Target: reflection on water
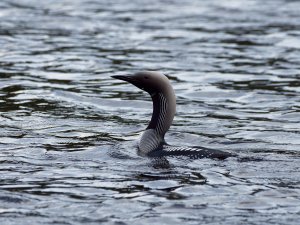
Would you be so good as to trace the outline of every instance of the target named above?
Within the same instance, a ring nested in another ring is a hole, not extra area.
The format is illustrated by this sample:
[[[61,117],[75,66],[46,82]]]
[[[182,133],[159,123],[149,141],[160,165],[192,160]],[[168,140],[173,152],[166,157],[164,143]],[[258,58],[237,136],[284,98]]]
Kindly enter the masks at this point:
[[[208,1],[155,1],[141,3],[137,1],[76,1],[65,0],[57,2],[26,0],[18,1],[6,0],[0,2],[0,124],[0,224],[97,224],[101,223],[144,224],[172,224],[176,223],[197,224],[201,221],[207,224],[239,224],[243,223],[262,224],[298,224],[300,208],[299,190],[300,110],[300,33],[299,2],[284,0],[267,1],[263,4],[259,1],[218,0]],[[166,138],[170,144],[191,146],[195,145],[238,153],[239,157],[221,161],[207,159],[193,160],[182,158],[171,158],[161,161],[152,161],[137,155],[134,141],[145,127],[151,115],[151,101],[146,94],[128,84],[112,79],[111,75],[132,73],[148,69],[161,71],[169,76],[176,92],[178,107],[174,123]]]

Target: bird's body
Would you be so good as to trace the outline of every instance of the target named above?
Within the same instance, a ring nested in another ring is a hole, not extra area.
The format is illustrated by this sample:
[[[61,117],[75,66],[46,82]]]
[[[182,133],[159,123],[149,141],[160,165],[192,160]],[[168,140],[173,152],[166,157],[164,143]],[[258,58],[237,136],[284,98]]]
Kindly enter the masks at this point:
[[[217,150],[195,147],[183,147],[171,146],[166,143],[164,139],[165,133],[169,130],[176,112],[176,100],[174,91],[168,79],[165,75],[155,72],[145,71],[147,72],[140,72],[133,75],[112,76],[114,78],[126,81],[147,92],[151,95],[153,106],[153,111],[151,120],[147,128],[142,134],[138,144],[138,149],[141,155],[152,157],[175,156],[187,156],[195,158],[213,158],[224,159],[234,155],[230,153]]]

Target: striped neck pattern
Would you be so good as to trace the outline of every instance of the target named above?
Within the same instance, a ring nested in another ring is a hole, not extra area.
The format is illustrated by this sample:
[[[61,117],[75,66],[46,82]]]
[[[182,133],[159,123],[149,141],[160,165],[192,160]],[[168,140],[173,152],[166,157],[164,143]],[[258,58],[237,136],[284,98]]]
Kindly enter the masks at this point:
[[[142,154],[147,154],[155,150],[161,149],[165,143],[164,138],[165,133],[167,132],[173,120],[175,112],[174,106],[175,104],[171,101],[175,101],[175,96],[173,95],[168,96],[163,93],[159,92],[151,95],[153,103],[153,111],[151,120],[147,128],[143,133],[140,139],[139,144],[139,149]]]
[[[152,97],[153,105],[153,112],[151,120],[147,128],[148,129],[154,129],[157,133],[163,139],[165,134],[168,130],[171,125],[174,116],[170,109],[169,108],[169,104],[166,98],[163,93],[156,93],[151,96]]]

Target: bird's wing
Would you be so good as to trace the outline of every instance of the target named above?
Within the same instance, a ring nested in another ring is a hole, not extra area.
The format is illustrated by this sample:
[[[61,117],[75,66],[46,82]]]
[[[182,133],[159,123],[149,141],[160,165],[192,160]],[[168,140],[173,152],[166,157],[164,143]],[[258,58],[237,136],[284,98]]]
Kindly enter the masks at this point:
[[[223,159],[227,159],[225,158],[236,156],[235,154],[219,150],[209,149],[201,147],[184,147],[172,146],[166,145],[159,149],[151,152],[147,155],[151,157],[173,156],[187,156],[191,158],[208,158]]]

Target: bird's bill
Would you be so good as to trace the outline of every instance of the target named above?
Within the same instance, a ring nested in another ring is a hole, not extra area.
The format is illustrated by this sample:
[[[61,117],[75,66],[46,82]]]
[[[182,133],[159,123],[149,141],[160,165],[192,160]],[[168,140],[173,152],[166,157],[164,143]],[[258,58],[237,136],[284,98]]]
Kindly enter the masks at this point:
[[[126,81],[131,83],[133,79],[131,75],[115,75],[110,77],[121,80]]]

